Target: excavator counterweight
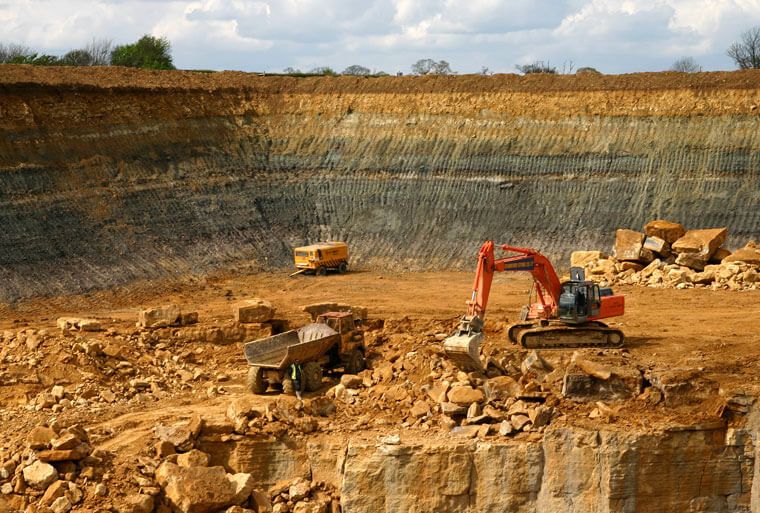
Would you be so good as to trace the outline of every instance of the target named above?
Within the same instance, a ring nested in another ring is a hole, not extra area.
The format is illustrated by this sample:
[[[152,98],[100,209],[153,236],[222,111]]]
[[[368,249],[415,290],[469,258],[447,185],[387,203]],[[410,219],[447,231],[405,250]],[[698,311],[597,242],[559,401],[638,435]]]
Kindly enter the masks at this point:
[[[624,314],[624,297],[585,279],[583,268],[571,268],[571,280],[561,283],[553,267],[546,257],[531,249],[500,245],[500,249],[518,254],[497,260],[494,255],[495,243],[487,240],[480,249],[471,299],[467,302],[468,310],[460,321],[458,328],[443,344],[446,355],[464,370],[482,370],[483,366],[479,356],[479,347],[484,337],[482,330],[492,280],[495,272],[520,271],[530,272],[534,279],[538,301],[524,307],[520,322],[513,324],[508,331],[510,340],[527,348],[621,347],[625,337],[620,330],[607,326],[598,320]]]

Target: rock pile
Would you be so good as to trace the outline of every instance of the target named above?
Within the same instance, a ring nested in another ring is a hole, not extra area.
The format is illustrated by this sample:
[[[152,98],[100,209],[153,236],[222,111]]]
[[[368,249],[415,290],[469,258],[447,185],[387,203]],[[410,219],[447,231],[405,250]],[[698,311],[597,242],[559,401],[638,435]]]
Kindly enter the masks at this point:
[[[726,228],[712,229],[687,230],[680,224],[659,220],[648,223],[644,228],[644,233],[623,229],[617,231],[613,257],[598,251],[577,251],[572,254],[571,267],[585,267],[588,277],[604,286],[620,284],[678,288],[709,287],[713,289],[741,290],[757,289],[760,282],[760,249],[754,241],[749,241],[745,247],[733,252],[722,246],[727,236]]]
[[[272,513],[336,513],[340,511],[340,496],[338,492],[322,482],[311,481],[301,478],[279,482],[269,488],[267,494],[272,506]]]
[[[80,505],[87,496],[94,496],[96,487],[106,487],[100,481],[103,474],[103,454],[92,451],[87,431],[81,426],[76,424],[65,428],[55,418],[46,424],[37,426],[26,435],[24,446],[3,449],[4,458],[0,467],[0,505],[11,510],[23,511],[32,506],[32,511],[51,511],[55,513],[66,513]]]

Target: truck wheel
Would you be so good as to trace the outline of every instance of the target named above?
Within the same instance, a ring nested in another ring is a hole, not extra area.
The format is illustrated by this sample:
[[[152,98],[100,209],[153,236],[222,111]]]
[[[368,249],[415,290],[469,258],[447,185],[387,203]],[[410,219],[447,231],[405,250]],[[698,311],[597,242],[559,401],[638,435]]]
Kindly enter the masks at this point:
[[[347,272],[347,264],[344,262],[339,265],[338,270],[340,274],[343,274]]]
[[[357,374],[362,371],[365,367],[365,363],[363,354],[360,350],[356,349],[350,353],[349,357],[344,366],[345,373],[350,374]]]
[[[316,270],[316,275],[319,276],[325,276],[327,273],[326,268],[322,266]]]
[[[283,393],[289,395],[294,395],[295,391],[293,382],[290,378],[286,378],[281,381],[283,382],[282,383]]]
[[[302,372],[302,377],[305,390],[312,392],[318,390],[322,385],[323,372],[320,364],[316,362],[307,362],[304,366]]]
[[[260,367],[253,366],[248,370],[247,381],[248,389],[254,394],[263,394],[267,391],[268,384],[264,377],[264,370]]]

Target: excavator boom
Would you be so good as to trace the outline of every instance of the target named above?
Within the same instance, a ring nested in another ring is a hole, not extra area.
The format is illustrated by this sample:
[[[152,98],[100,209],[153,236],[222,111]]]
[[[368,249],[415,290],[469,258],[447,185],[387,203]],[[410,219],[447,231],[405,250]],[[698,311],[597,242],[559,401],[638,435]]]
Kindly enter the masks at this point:
[[[464,369],[483,370],[479,355],[479,346],[484,337],[482,330],[494,272],[529,271],[534,279],[538,301],[525,309],[525,318],[510,328],[510,337],[513,341],[530,348],[561,348],[595,346],[617,347],[623,343],[623,334],[618,330],[609,328],[596,319],[620,315],[624,312],[624,296],[612,294],[612,290],[604,289],[604,297],[598,286],[584,279],[582,269],[573,269],[571,282],[561,283],[551,263],[545,256],[534,250],[486,241],[480,248],[471,298],[467,303],[467,311],[460,321],[459,327],[444,343],[444,349],[448,357]],[[495,247],[518,254],[499,259],[495,258],[494,251]]]

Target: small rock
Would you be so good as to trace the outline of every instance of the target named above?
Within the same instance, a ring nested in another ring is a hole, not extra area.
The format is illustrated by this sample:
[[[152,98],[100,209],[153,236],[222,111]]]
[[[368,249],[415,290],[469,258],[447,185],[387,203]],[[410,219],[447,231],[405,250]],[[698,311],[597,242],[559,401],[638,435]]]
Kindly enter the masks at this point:
[[[128,513],[152,513],[154,506],[154,500],[153,496],[144,494],[137,494],[131,495],[127,498],[127,507]]]
[[[93,493],[98,496],[102,497],[107,495],[108,491],[108,489],[106,485],[102,483],[98,483],[94,488]]]
[[[191,467],[196,466],[205,467],[209,466],[211,458],[210,455],[197,449],[193,449],[185,453],[179,454],[177,458],[177,464],[182,467]]]
[[[308,496],[310,492],[310,486],[309,482],[303,479],[298,479],[290,486],[289,491],[290,500],[294,502],[298,502]]]
[[[486,398],[481,390],[472,388],[467,386],[458,386],[449,390],[447,396],[449,401],[456,404],[469,406],[472,402],[480,403]]]
[[[363,381],[361,377],[356,375],[349,374],[345,374],[341,376],[340,382],[345,388],[352,389],[357,389],[363,387]]]
[[[499,432],[498,430],[499,435],[503,436],[507,436],[512,434],[514,431],[514,429],[512,425],[509,421],[505,420],[500,423]]]
[[[52,441],[57,437],[57,433],[49,427],[39,426],[32,429],[27,436],[27,445],[30,449],[37,450],[49,448]]]
[[[39,461],[35,461],[33,464],[23,469],[23,476],[26,483],[33,488],[39,490],[44,490],[53,482],[58,479],[58,472],[52,465]]]
[[[68,513],[72,509],[72,505],[69,500],[65,497],[60,497],[52,503],[50,507],[53,513]]]

